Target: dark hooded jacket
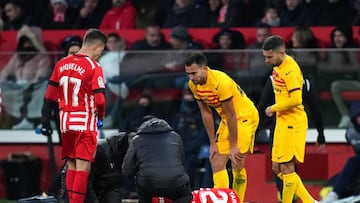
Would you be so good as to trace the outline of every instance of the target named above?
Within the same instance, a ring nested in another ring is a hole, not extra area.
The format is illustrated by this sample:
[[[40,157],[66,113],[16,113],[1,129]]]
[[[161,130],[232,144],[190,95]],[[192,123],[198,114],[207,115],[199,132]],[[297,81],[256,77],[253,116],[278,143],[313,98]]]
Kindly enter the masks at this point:
[[[182,140],[180,136],[172,129],[166,121],[156,118],[152,118],[141,125],[130,145],[126,155],[125,156],[122,168],[122,172],[124,176],[130,176],[135,175],[139,186],[147,188],[160,189],[177,188],[188,183],[189,183],[189,178],[185,172],[183,167],[184,155]]]
[[[121,186],[122,175],[121,174],[121,168],[123,160],[129,145],[128,142],[128,134],[120,132],[107,137],[98,141],[96,154],[94,163],[92,166],[91,175],[90,173],[92,184],[94,189],[97,194],[104,192],[115,187]]]
[[[356,101],[351,104],[350,114],[352,123],[357,132],[360,132],[360,124],[358,123],[357,123],[356,119],[360,114],[360,101]]]

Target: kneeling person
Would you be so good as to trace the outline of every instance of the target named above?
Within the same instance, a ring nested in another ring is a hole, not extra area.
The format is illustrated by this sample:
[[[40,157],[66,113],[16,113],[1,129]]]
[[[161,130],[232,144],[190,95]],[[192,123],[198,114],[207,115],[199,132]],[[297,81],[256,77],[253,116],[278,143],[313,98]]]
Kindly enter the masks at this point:
[[[111,135],[103,139],[99,140],[97,144],[97,152],[95,157],[95,161],[92,165],[92,169],[90,175],[88,187],[88,192],[86,196],[86,202],[93,203],[121,202],[121,200],[125,194],[125,191],[123,187],[123,177],[121,172],[121,168],[123,161],[125,155],[129,145],[128,142],[130,135],[124,132],[120,132]]]
[[[184,159],[184,153],[182,139],[169,125],[166,121],[155,117],[154,117],[142,123],[136,135],[133,139],[125,156],[122,168],[122,172],[124,176],[130,176],[135,175],[136,177],[137,190],[140,203],[147,203],[152,202],[152,197],[163,197],[174,200],[172,202],[180,202],[182,203],[191,202],[192,196],[188,174],[185,173],[183,165]]]

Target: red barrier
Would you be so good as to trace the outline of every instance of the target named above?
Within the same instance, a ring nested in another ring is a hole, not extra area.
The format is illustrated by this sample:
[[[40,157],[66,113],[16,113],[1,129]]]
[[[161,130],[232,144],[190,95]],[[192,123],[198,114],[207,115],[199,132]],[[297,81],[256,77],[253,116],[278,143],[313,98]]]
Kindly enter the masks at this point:
[[[50,44],[59,45],[66,36],[73,35],[78,35],[82,36],[85,32],[85,30],[44,30],[43,33],[44,41]],[[190,28],[189,32],[195,40],[198,40],[202,42],[211,44],[212,37],[221,29],[219,28]],[[105,33],[115,32],[119,33],[121,37],[125,39],[128,43],[130,45],[138,40],[143,39],[144,35],[144,29],[129,29],[127,30],[104,30]],[[14,51],[16,46],[16,41],[17,31],[4,31],[2,35],[2,39],[0,49],[0,51]],[[330,42],[330,34],[334,27],[311,27],[312,30],[317,38],[318,38],[322,45],[328,45]],[[255,43],[256,37],[256,28],[250,27],[252,28],[232,28],[243,33],[247,44]],[[280,28],[272,28],[272,33],[282,36],[286,41],[290,40],[293,30],[294,32],[295,27],[282,27]],[[360,26],[353,26],[354,40],[358,41],[357,40],[357,34]],[[162,29],[166,39],[169,40],[169,35],[170,29]]]

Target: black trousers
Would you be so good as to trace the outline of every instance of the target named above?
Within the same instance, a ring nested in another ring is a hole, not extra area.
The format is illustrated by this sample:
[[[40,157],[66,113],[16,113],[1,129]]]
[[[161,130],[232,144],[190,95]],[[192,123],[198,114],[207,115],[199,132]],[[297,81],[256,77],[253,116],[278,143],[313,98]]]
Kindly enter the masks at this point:
[[[192,201],[193,197],[191,191],[190,183],[187,184],[182,186],[178,188],[157,189],[146,187],[142,187],[144,186],[137,185],[137,191],[138,195],[139,203],[151,203],[152,201],[152,197],[162,197],[170,199],[175,203],[189,203]]]

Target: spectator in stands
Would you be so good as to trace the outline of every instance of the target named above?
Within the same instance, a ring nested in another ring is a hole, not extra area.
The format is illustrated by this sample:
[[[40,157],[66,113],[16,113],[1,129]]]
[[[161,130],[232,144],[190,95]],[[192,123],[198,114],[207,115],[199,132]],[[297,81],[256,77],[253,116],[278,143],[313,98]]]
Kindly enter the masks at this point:
[[[137,132],[140,126],[143,121],[144,116],[149,115],[151,114],[152,108],[152,99],[151,95],[146,93],[142,93],[138,99],[137,104],[134,110],[128,115],[124,121],[125,122],[121,122],[119,130],[121,132]]]
[[[43,94],[47,84],[46,80],[50,73],[51,69],[49,56],[45,54],[46,50],[44,46],[41,29],[37,27],[32,27],[24,26],[18,31],[17,38],[18,43],[16,53],[13,55],[8,63],[0,73],[0,78],[4,109],[13,117],[18,118],[22,121],[13,127],[15,129],[29,128],[33,129],[33,125],[27,118],[31,117],[34,118],[40,118],[41,107],[41,103],[43,100]]]
[[[174,4],[172,9],[168,10],[163,26],[167,28],[172,27],[179,25],[182,25],[189,28],[192,27],[209,27],[210,22],[209,21],[209,15],[208,11],[206,7],[201,5],[197,5],[191,0],[175,0]]]
[[[141,52],[128,52],[125,56],[122,62],[121,66],[123,71],[125,75],[128,74],[132,75],[143,74],[147,72],[155,72],[163,69],[161,62],[166,54],[168,50],[172,49],[171,45],[166,41],[164,36],[160,29],[159,25],[155,23],[151,23],[146,27],[144,39],[139,40],[134,42],[134,43],[130,48],[130,50],[141,50]],[[154,52],[150,50],[159,50]]]
[[[184,26],[180,25],[172,28],[170,34],[170,43],[173,49],[176,50],[199,49],[203,49],[203,47],[201,44],[194,42],[193,38],[192,37],[188,32],[187,28]]]
[[[333,29],[330,35],[331,39],[331,43],[329,47],[330,48],[356,48],[356,47],[353,40],[353,34],[352,27],[349,25],[347,25],[343,24],[345,25],[340,25]]]
[[[245,69],[247,68],[247,61],[245,52],[233,51],[235,52],[229,52],[229,50],[234,49],[238,50],[239,49],[245,49],[245,39],[242,33],[238,31],[226,28],[222,29],[214,35],[212,40],[215,45],[214,49],[218,50],[222,50],[225,52],[210,52],[208,55],[208,64],[215,69],[224,68],[228,70],[232,70]]]
[[[124,176],[136,176],[138,198],[140,203],[147,203],[152,202],[152,197],[162,197],[171,199],[173,202],[190,203],[193,199],[188,175],[185,172],[183,166],[184,155],[182,139],[169,125],[165,120],[154,117],[154,118],[143,122],[132,141],[126,154],[124,160],[122,167],[122,172]]]
[[[35,83],[47,78],[45,77],[49,76],[50,66],[50,62],[49,57],[45,54],[46,50],[43,43],[42,32],[40,28],[36,27],[30,27],[25,25],[18,31],[17,38],[18,43],[16,53],[12,57],[9,62],[4,68],[1,72],[0,77],[0,81],[3,82],[7,80],[13,81],[19,84],[24,83]]]
[[[256,42],[252,44],[251,44],[246,48],[250,49],[249,54],[249,67],[252,75],[261,75],[259,76],[265,75],[266,81],[268,77],[267,70],[263,67],[268,67],[268,64],[263,60],[264,56],[262,54],[262,46],[266,38],[270,36],[271,34],[271,27],[267,24],[259,24],[256,28]]]
[[[51,2],[50,6],[47,11],[46,10],[42,20],[41,27],[44,29],[69,29],[73,28],[73,25],[77,15],[78,11],[74,10],[68,6],[68,3],[64,0],[51,0]]]
[[[323,70],[328,69],[328,70],[335,66],[336,66],[337,70],[340,66],[345,67],[342,69],[350,69],[355,68],[354,65],[357,65],[356,55],[352,53],[354,52],[344,51],[337,51],[335,52],[327,52],[323,62],[327,62]],[[343,25],[338,26],[333,29],[330,35],[331,44],[327,47],[330,48],[356,48],[356,46],[353,40],[353,35],[352,26],[348,25],[343,24]]]
[[[136,23],[136,28],[145,28],[150,24],[154,22],[160,23],[159,15],[159,9],[161,0],[132,0],[132,1],[134,5],[137,10]]]
[[[165,40],[164,36],[161,32],[160,27],[158,24],[152,24],[152,23],[148,25],[147,26],[145,30],[145,36],[143,40],[136,41],[131,47],[130,50],[166,50],[171,49],[171,45]]]
[[[337,200],[353,195],[359,195],[359,181],[360,159],[360,150],[359,146],[360,128],[360,101],[352,102],[351,109],[351,120],[353,127],[348,128],[346,132],[346,138],[348,143],[351,144],[355,152],[355,156],[349,158],[343,168],[337,176],[334,182],[332,191],[328,194],[325,199],[319,203],[330,203],[337,202]],[[349,200],[348,202],[359,202],[357,201],[353,201]],[[344,200],[340,202],[345,202]]]
[[[315,24],[313,21],[314,21],[316,13],[312,13],[308,11],[311,11],[306,7],[304,2],[301,1],[303,0],[285,0],[285,3],[286,7],[282,10],[280,12],[280,26],[309,26]]]
[[[298,26],[293,33],[291,39],[289,46],[289,48],[319,48],[318,43],[318,41],[313,33],[309,27],[302,26]]]
[[[351,124],[350,119],[348,108],[346,105],[342,96],[342,92],[346,90],[353,91],[360,91],[360,82],[357,80],[336,80],[331,83],[331,89],[332,97],[341,115],[341,119],[338,125],[339,128],[347,128]],[[328,69],[332,69],[338,72],[344,71],[345,72],[354,71],[358,71],[358,63],[354,52],[349,50],[345,51],[341,50],[342,51],[336,51],[328,52],[326,57],[326,61],[319,65],[319,69],[321,64],[323,66],[322,70],[325,71]],[[343,25],[335,28],[331,33],[331,44],[329,48],[352,48],[356,47],[353,42],[352,27],[348,25]]]
[[[27,23],[25,23],[29,26],[34,26],[41,27],[41,22],[43,18],[44,14],[44,10],[45,12],[48,8],[50,1],[51,0],[38,0],[34,1],[20,0],[22,8],[23,8],[23,13],[26,17],[26,19],[30,19],[29,21],[31,22]]]
[[[266,6],[266,1],[262,0],[254,0],[250,1],[245,1],[246,13],[243,14],[247,16],[247,25],[252,27],[257,20],[261,18],[264,14],[264,13]]]
[[[26,15],[22,6],[20,0],[11,0],[7,2],[4,7],[4,11],[7,18],[6,22],[5,20],[4,30],[19,30],[22,26],[23,25],[27,24],[28,25],[32,23],[30,17]]]
[[[83,29],[94,28],[98,28],[102,20],[105,13],[105,11],[101,9],[99,2],[99,0],[84,0],[84,4],[80,10],[79,14],[75,20],[75,22],[73,26],[74,29]]]
[[[79,44],[81,48],[82,43],[82,39],[81,36],[77,35],[69,35],[65,37],[62,42],[59,46],[59,50],[63,51],[64,52],[59,58],[59,60],[68,55],[71,54],[77,53],[78,50],[77,47]]]
[[[170,34],[170,43],[174,51],[170,52],[167,53],[167,54],[161,63],[167,70],[171,70],[174,71],[179,69],[183,69],[183,62],[186,56],[187,55],[186,50],[190,50],[203,49],[203,47],[201,44],[194,42],[186,27],[180,25],[172,28]]]
[[[360,24],[360,0],[355,0],[354,4],[355,14],[352,21],[352,25],[355,26],[359,26]]]
[[[246,6],[243,0],[221,0],[222,4],[222,5],[220,9],[219,15],[217,23],[218,23],[218,27],[242,27],[247,26],[251,23],[247,22],[247,18],[245,14],[246,12]]]
[[[262,49],[262,46],[266,38],[270,36],[271,34],[271,26],[269,24],[263,23],[264,24],[259,24],[256,28],[256,42],[252,44],[251,44],[246,48],[251,49]]]
[[[290,43],[289,43],[288,47],[293,49],[296,60],[302,69],[304,75],[306,76],[313,75],[317,73],[317,65],[320,59],[319,52],[318,50],[314,51],[297,51],[297,49],[312,48],[319,48],[318,40],[317,39],[309,27],[303,26],[299,26],[298,28],[297,26],[291,37]]]
[[[124,40],[116,33],[109,33],[106,45],[106,51],[104,55],[98,60],[103,69],[104,76],[106,83],[106,114],[107,116],[104,120],[104,128],[108,128],[113,126],[114,122],[118,123],[120,119],[122,111],[122,100],[126,98],[128,94],[128,90],[127,86],[124,82],[119,79],[120,75],[120,65],[125,55],[125,51],[126,44]],[[114,97],[116,98],[114,101]]]
[[[326,2],[321,5],[321,12],[315,13],[316,14],[316,18],[319,26],[328,26],[347,25],[351,25],[353,19],[356,14],[356,12],[354,8],[350,3],[352,1],[336,0],[329,0],[325,1],[319,1],[322,2]]]
[[[136,22],[136,16],[137,14],[136,9],[133,5],[131,1],[132,0],[112,0],[112,8],[106,12],[104,17],[103,18],[99,28],[102,29],[111,29],[115,30],[126,29],[131,29],[135,28]]]
[[[209,26],[212,27],[217,27],[218,25],[217,21],[218,21],[220,9],[221,7],[221,1],[219,0],[208,0],[209,12]]]
[[[75,54],[79,51],[81,47],[81,43],[80,43],[76,41],[74,41],[70,42],[66,47],[65,50],[64,55],[66,55],[66,56]]]
[[[194,189],[196,176],[196,170],[199,166],[198,155],[202,146],[209,145],[208,137],[205,129],[202,122],[200,111],[197,105],[196,101],[188,88],[187,82],[184,89],[184,90],[180,107],[179,111],[176,115],[172,125],[174,130],[182,137],[184,147],[185,157],[184,164],[185,172],[188,174],[192,188]]]
[[[257,21],[255,25],[258,26],[262,24],[266,24],[272,27],[279,27],[280,25],[280,21],[279,12],[277,7],[273,5],[271,5],[265,9],[265,13],[263,17],[259,20]]]
[[[245,39],[243,34],[239,31],[234,30],[227,28],[223,28],[213,36],[212,42],[215,44],[215,48],[218,49],[243,49],[245,46]]]

